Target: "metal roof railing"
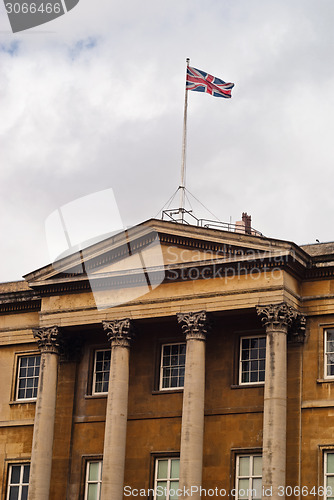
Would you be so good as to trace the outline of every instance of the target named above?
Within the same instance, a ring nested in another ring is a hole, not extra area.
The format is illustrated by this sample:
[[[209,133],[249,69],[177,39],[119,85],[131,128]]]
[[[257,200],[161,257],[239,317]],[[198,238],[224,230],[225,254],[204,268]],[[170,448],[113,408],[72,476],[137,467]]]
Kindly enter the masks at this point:
[[[201,218],[197,218],[192,212],[183,208],[177,209],[162,210],[162,220],[168,220],[177,223],[188,225],[194,225],[200,227],[213,229],[217,229],[226,231],[252,235],[257,236],[263,236],[263,234],[255,229],[250,227],[246,227],[246,225],[241,223],[239,224],[228,223],[217,220],[213,220]]]

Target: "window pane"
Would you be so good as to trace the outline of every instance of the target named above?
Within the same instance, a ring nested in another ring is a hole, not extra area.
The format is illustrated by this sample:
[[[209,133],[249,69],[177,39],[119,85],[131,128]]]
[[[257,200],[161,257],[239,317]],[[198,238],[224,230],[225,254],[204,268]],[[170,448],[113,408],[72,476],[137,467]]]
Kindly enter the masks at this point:
[[[239,498],[248,498],[248,494],[247,490],[249,489],[249,479],[240,479],[239,482],[238,490],[239,494]]]
[[[157,487],[157,498],[159,498],[159,500],[166,500],[167,485],[167,481],[159,481]]]
[[[91,481],[97,481],[99,478],[99,463],[97,462],[93,462],[89,464],[89,475],[88,480]]]
[[[262,457],[260,456],[255,456],[253,459],[253,475],[258,476],[262,476]]]
[[[249,466],[250,457],[246,456],[248,457],[240,457],[239,460],[239,476],[249,476],[249,471],[250,473]]]
[[[327,330],[327,340],[330,341],[334,341],[334,330]]]
[[[168,460],[159,460],[158,463],[158,479],[161,478],[167,478],[168,470]]]
[[[266,341],[266,337],[260,337],[259,340],[259,346],[260,348],[264,348],[264,354],[265,356]]]
[[[334,491],[334,476],[330,476],[328,477],[327,478],[327,486],[332,488],[333,493]]]
[[[20,483],[20,479],[21,467],[20,465],[16,466],[12,466],[12,470],[10,483],[13,484],[18,484]]]
[[[98,490],[98,484],[94,483],[96,484],[89,484],[88,487],[88,491],[87,500],[98,500],[97,494]]]
[[[244,339],[242,339],[242,347],[243,349],[247,349],[248,351],[250,344],[250,339],[246,338]]]
[[[330,473],[334,473],[334,453],[328,453],[327,456],[327,472]]]
[[[172,500],[177,500],[178,498],[177,494],[177,490],[179,487],[179,481],[171,481],[170,484],[170,495],[169,499]],[[174,493],[176,494],[173,494]]]
[[[19,490],[19,486],[12,486],[11,488],[10,486],[10,491],[9,500],[18,500]]]
[[[28,486],[23,486],[22,489],[21,500],[27,500],[28,496]]]
[[[172,377],[171,380],[170,387],[178,387],[178,381],[177,377]]]
[[[178,354],[179,348],[180,347],[176,344],[174,345],[172,345],[171,348],[172,355],[177,354]]]
[[[24,468],[23,479],[23,483],[24,483],[28,484],[29,482],[30,466],[31,465],[25,465]]]
[[[256,499],[261,499],[262,497],[262,479],[254,479],[252,489],[255,490],[255,494],[253,494],[253,498]]]
[[[171,462],[171,479],[175,478],[179,478],[179,474],[180,460],[178,459],[172,459]]]
[[[330,343],[328,340],[327,345],[327,352],[334,352],[334,342],[331,341]]]

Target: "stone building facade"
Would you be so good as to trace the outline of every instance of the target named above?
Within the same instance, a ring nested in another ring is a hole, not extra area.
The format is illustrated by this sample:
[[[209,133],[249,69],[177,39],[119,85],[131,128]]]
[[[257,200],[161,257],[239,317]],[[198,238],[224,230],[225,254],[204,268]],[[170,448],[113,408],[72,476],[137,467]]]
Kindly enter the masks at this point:
[[[121,235],[114,236],[25,276],[24,281],[0,284],[0,462],[1,496],[4,500],[121,500],[127,498],[167,499],[240,498],[334,498],[334,436],[331,424],[334,410],[334,307],[334,243],[299,246],[294,243],[257,236],[178,224],[151,219]]]

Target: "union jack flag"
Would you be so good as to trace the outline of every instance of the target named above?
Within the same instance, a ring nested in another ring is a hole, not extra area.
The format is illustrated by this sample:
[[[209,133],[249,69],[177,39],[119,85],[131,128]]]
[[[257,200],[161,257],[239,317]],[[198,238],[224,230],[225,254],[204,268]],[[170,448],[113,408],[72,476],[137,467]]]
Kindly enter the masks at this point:
[[[195,91],[204,92],[208,93],[216,97],[231,98],[231,90],[234,86],[234,83],[227,83],[222,80],[211,75],[205,72],[189,66],[187,68],[186,89]]]

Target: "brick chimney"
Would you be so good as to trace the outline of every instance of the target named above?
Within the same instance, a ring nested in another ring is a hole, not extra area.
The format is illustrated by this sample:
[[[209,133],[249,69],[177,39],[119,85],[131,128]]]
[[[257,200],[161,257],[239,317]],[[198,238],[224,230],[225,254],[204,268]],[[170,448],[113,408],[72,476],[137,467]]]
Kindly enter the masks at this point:
[[[251,234],[251,216],[246,213],[248,212],[243,212],[242,215],[242,220],[244,223],[245,230],[245,234]]]

